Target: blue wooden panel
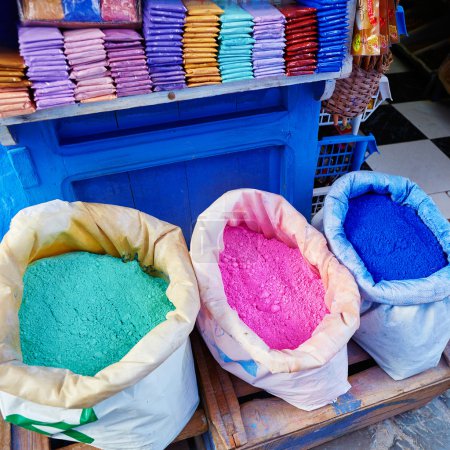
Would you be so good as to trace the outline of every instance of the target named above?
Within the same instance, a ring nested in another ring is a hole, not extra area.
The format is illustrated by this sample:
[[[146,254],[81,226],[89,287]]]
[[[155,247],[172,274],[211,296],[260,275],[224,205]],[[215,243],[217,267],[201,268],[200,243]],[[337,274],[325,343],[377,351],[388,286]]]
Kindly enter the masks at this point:
[[[36,172],[29,150],[25,147],[17,147],[8,150],[8,156],[12,166],[14,169],[19,180],[24,188],[31,188],[39,185],[39,178]]]
[[[28,206],[28,200],[25,192],[8,157],[4,148],[0,146],[0,238],[1,240],[7,231],[12,217],[21,209]]]
[[[76,145],[76,143],[87,138],[95,138],[96,135],[117,130],[118,126],[114,112],[107,112],[88,116],[84,121],[77,117],[61,119],[54,121],[54,126],[59,142],[62,146],[72,144]],[[61,154],[77,154],[77,147],[73,146],[62,150]]]
[[[178,119],[178,103],[167,103],[169,104],[158,105],[126,110],[117,111],[116,114],[117,124],[120,130],[129,130],[139,128],[147,128],[156,125],[166,124],[176,122]]]
[[[189,185],[189,194],[192,217],[195,225],[197,216],[219,197],[229,190],[240,188],[253,188],[280,193],[280,163],[282,151],[276,148],[270,148],[229,154],[212,158],[199,159],[187,163],[187,174]]]
[[[100,203],[110,203],[121,206],[132,207],[134,208],[135,206],[130,186],[130,182],[128,172],[100,177],[73,182],[73,187],[75,194],[76,200]]]
[[[134,171],[129,173],[133,195],[135,202],[136,208],[160,219],[181,227],[186,238],[190,236],[191,217],[187,184],[185,163],[178,163],[159,166],[144,170]]]
[[[256,111],[264,109],[279,107],[283,106],[283,98],[282,93],[284,88],[273,88],[260,91],[250,91],[239,94],[236,99],[236,107],[237,111]]]

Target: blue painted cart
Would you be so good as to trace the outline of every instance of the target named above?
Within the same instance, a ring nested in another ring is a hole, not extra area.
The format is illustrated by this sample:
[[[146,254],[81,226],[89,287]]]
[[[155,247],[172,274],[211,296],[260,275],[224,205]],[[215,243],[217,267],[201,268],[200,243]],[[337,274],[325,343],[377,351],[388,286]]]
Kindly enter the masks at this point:
[[[0,119],[0,238],[4,235],[14,214],[23,207],[58,198],[71,201],[78,200],[110,203],[137,208],[182,227],[188,241],[198,214],[227,190],[243,187],[253,187],[281,194],[306,216],[310,215],[315,170],[318,156],[318,135],[320,100],[326,81],[347,75],[352,70],[349,56],[342,72],[270,79],[252,80],[123,98],[105,102],[69,106],[39,111],[31,115]],[[8,0],[3,7],[0,23],[0,42],[14,41],[11,36],[15,35],[13,2]],[[350,17],[354,16],[354,0],[349,0]]]

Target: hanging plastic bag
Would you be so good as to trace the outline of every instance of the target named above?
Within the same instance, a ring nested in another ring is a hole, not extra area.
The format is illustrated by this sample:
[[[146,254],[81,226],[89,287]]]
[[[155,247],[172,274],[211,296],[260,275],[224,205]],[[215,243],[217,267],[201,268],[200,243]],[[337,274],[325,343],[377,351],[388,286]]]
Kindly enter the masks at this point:
[[[82,442],[110,450],[163,449],[179,434],[197,407],[198,395],[189,337],[194,325],[199,306],[198,289],[184,239],[179,228],[133,209],[109,205],[82,203],[69,203],[56,200],[22,210],[11,222],[11,226],[0,245],[0,410],[6,420],[20,426],[58,438]],[[21,355],[18,316],[23,290],[22,277],[28,265],[35,260],[72,251],[84,251],[131,259],[136,256],[142,266],[155,268],[168,276],[170,283],[166,293],[176,309],[168,313],[166,319],[142,338],[120,361],[107,367],[92,377],[78,375],[63,369],[24,365]]]
[[[370,192],[389,195],[393,201],[414,208],[422,220],[434,234],[448,258],[450,254],[450,225],[443,217],[433,202],[416,184],[405,178],[367,171],[349,173],[335,182],[325,200],[323,211],[323,229],[331,250],[342,264],[346,266],[354,276],[358,284],[363,302],[361,312],[361,325],[354,338],[394,380],[399,380],[414,375],[437,365],[444,349],[450,338],[450,264],[426,278],[411,280],[387,281],[383,280],[376,283],[353,247],[347,239],[343,227],[348,208],[348,199]]]
[[[333,401],[350,388],[347,378],[348,363],[346,345],[359,325],[359,296],[356,284],[348,271],[340,264],[327,248],[325,238],[316,230],[281,196],[252,189],[241,189],[228,192],[221,197],[199,216],[191,241],[191,256],[200,289],[201,308],[197,323],[200,332],[213,356],[222,367],[247,382],[283,399],[295,406],[307,410],[316,409]],[[319,272],[325,287],[325,301],[330,314],[326,315],[309,339],[294,350],[272,350],[240,319],[236,311],[229,306],[225,293],[218,262],[219,255],[223,247],[223,233],[227,224],[233,226],[244,224],[268,238],[275,238],[292,247],[298,247],[302,254]]]

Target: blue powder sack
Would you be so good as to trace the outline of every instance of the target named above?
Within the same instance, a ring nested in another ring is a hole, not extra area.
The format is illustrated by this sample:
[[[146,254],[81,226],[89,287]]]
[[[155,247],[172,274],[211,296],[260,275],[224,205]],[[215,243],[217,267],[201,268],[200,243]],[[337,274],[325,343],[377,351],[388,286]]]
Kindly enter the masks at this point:
[[[410,206],[403,206],[392,201],[389,196],[372,193],[368,193],[361,196],[350,199],[348,212],[345,219],[344,228],[347,238],[359,255],[376,282],[383,280],[392,280],[415,279],[429,276],[445,266],[447,262],[446,257],[434,235]]]
[[[353,337],[376,361],[380,367],[396,380],[407,378],[437,365],[450,338],[450,225],[430,198],[417,185],[406,178],[368,171],[357,171],[343,176],[334,183],[325,200],[323,211],[323,229],[331,250],[342,264],[348,268],[357,282],[363,302],[361,306],[361,325]]]

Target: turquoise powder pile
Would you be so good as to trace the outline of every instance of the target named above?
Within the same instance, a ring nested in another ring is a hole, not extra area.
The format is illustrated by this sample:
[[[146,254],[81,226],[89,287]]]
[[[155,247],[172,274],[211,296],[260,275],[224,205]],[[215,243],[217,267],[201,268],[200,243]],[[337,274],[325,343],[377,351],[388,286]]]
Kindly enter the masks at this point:
[[[99,255],[83,252],[76,252],[39,260],[29,266],[24,276],[24,293],[19,315],[21,345],[25,364],[69,369],[77,374],[92,376],[107,366],[118,361],[147,333],[166,319],[166,314],[175,308],[165,294],[168,284],[165,280],[151,276],[143,272],[137,261],[125,263],[121,260],[107,255]]]

